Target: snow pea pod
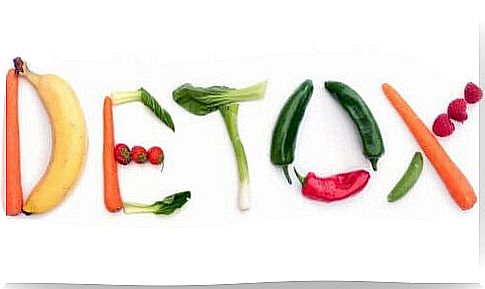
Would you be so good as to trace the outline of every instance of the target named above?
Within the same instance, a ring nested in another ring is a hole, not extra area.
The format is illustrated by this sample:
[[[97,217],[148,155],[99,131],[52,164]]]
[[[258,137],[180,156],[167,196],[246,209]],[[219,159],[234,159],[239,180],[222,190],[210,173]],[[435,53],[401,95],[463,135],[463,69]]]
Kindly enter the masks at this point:
[[[388,196],[388,202],[395,202],[399,200],[405,196],[412,188],[418,180],[423,170],[423,157],[421,153],[417,152],[414,156],[405,174],[396,185]]]
[[[359,94],[344,83],[333,81],[327,81],[325,84],[325,88],[330,92],[332,96],[338,100],[341,105],[348,113],[357,127],[362,141],[364,154],[371,163],[374,171],[377,171],[377,164],[380,157],[384,154],[385,150],[381,133],[378,125],[371,111]]]
[[[294,161],[297,137],[300,125],[303,119],[306,109],[313,94],[314,88],[312,80],[307,80],[299,86],[288,100],[282,109],[279,115],[273,134],[271,149],[271,160],[274,165],[282,167],[283,171],[288,182],[292,185],[292,181],[289,172],[289,167]]]

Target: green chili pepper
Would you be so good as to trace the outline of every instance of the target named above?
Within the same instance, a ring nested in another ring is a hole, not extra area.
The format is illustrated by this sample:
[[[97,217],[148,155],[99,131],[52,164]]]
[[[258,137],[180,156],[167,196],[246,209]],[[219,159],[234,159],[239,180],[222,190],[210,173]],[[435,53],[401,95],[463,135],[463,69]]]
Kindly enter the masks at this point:
[[[296,90],[283,107],[279,115],[273,134],[271,149],[271,160],[274,165],[282,167],[289,184],[293,184],[289,172],[289,165],[293,163],[298,131],[309,102],[313,94],[314,87],[312,80],[305,80]]]
[[[370,161],[374,170],[377,171],[377,164],[380,157],[384,154],[385,150],[381,133],[379,127],[370,110],[364,101],[359,95],[359,94],[347,85],[340,82],[329,81],[325,83],[326,89],[334,96],[348,113],[356,125],[362,140],[364,154]]]
[[[417,152],[414,156],[405,174],[396,185],[388,196],[388,202],[395,202],[399,200],[405,196],[412,188],[418,180],[423,170],[423,157],[421,153]]]

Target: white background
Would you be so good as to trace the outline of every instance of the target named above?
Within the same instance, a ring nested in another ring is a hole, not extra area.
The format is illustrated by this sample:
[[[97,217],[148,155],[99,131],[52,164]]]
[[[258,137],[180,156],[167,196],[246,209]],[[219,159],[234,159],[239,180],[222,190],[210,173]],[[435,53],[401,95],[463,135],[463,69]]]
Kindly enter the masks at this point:
[[[463,1],[459,5],[433,1],[425,3],[406,1],[393,3],[345,1],[322,3],[300,1],[292,6],[270,1],[237,3],[182,1],[158,5],[146,3],[128,7],[117,2],[96,4],[51,2],[2,3],[0,15],[1,34],[4,38],[0,66],[6,71],[13,57],[20,55],[37,71],[58,73],[68,79],[77,91],[85,108],[91,138],[87,167],[79,186],[61,208],[44,217],[31,219],[0,219],[3,235],[0,245],[4,250],[0,269],[5,282],[61,282],[127,284],[201,284],[303,280],[361,280],[417,282],[476,282],[478,277],[478,208],[465,214],[457,210],[429,165],[415,191],[398,205],[391,207],[384,202],[386,193],[405,168],[417,147],[379,90],[380,82],[389,81],[402,91],[428,124],[470,79],[478,82],[478,3]],[[341,110],[321,89],[321,82],[332,77],[347,81],[367,97],[380,122],[387,141],[387,153],[367,190],[356,198],[335,206],[317,205],[301,199],[297,187],[286,187],[280,173],[269,164],[265,156],[275,116],[288,95],[305,77],[315,80],[317,88],[302,131],[297,164],[303,170],[314,169],[322,175],[368,165],[359,152],[359,143]],[[161,142],[168,153],[166,172],[162,176],[155,170],[132,168],[120,172],[124,195],[131,200],[152,201],[170,192],[191,189],[195,196],[185,209],[172,218],[111,216],[103,211],[101,184],[101,105],[103,96],[113,90],[138,88],[147,87],[173,114],[178,130],[175,136],[159,125],[142,107],[131,105],[115,110],[118,140],[150,146]],[[202,85],[223,84],[241,87],[263,79],[271,80],[266,100],[258,104],[245,104],[241,112],[241,133],[250,158],[254,206],[249,214],[240,214],[235,207],[236,180],[233,157],[221,120],[216,114],[205,118],[191,116],[170,101],[170,91],[185,81]],[[48,123],[38,101],[28,86],[22,85],[22,139],[23,165],[24,189],[28,191],[42,173],[49,151]],[[443,144],[478,189],[478,108],[472,108],[469,123]]]

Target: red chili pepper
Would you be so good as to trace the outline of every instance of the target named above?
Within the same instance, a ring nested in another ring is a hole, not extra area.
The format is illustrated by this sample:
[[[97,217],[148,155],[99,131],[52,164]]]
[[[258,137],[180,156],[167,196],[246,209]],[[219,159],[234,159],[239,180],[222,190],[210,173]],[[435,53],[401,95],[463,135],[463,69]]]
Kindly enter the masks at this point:
[[[313,200],[327,202],[332,202],[342,200],[352,196],[362,191],[368,184],[370,177],[370,173],[364,170],[360,170],[352,172],[340,174],[324,178],[317,177],[314,173],[310,173],[305,177],[301,176],[295,168],[295,172],[299,179],[303,187],[302,192],[305,197]]]

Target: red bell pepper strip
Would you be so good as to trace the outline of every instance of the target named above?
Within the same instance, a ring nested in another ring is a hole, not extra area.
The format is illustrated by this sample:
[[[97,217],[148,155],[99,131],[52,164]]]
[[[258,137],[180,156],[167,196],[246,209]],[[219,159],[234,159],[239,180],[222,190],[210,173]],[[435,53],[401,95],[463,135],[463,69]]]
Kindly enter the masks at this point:
[[[308,198],[313,200],[325,202],[334,202],[348,198],[362,191],[367,185],[370,179],[370,173],[364,170],[360,170],[352,172],[340,174],[324,178],[318,177],[314,173],[310,173],[305,177],[301,176],[295,168],[295,173],[303,186],[302,191],[303,195]]]

